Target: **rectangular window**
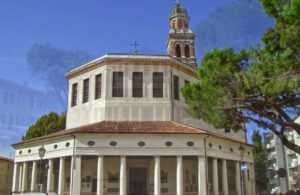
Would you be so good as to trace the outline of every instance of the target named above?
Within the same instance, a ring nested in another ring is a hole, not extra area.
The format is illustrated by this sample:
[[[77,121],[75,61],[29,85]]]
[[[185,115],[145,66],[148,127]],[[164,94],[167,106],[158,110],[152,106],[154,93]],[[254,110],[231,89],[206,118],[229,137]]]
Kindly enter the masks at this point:
[[[179,100],[179,77],[175,75],[173,77],[173,91],[174,99]]]
[[[123,97],[123,72],[113,72],[113,87],[112,96],[115,97]]]
[[[89,101],[89,79],[85,79],[83,82],[83,97],[82,102],[85,103]]]
[[[153,97],[155,98],[159,98],[163,97],[163,73],[161,72],[153,72]]]
[[[135,97],[143,97],[143,73],[141,72],[133,72],[132,85],[132,96]]]
[[[102,74],[99,74],[95,76],[95,99],[97,99],[101,98],[101,92],[102,78]]]
[[[190,81],[186,80],[185,81],[185,86],[188,85],[190,85]]]
[[[72,86],[72,92],[71,101],[71,105],[72,107],[77,105],[77,94],[78,84],[76,83],[75,82]]]

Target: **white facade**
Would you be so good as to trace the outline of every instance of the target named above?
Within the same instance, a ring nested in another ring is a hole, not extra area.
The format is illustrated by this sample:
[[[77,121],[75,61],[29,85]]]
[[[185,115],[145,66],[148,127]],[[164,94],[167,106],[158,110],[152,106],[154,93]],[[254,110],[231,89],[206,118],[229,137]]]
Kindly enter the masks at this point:
[[[197,82],[196,75],[196,69],[188,66],[168,56],[134,55],[125,55],[109,54],[84,65],[68,73],[67,76],[69,79],[69,94],[72,92],[72,85],[77,82],[78,86],[77,106],[71,107],[71,95],[69,95],[69,99],[67,119],[67,128],[71,128],[89,124],[104,120],[111,121],[174,121],[228,136],[245,141],[245,133],[241,131],[226,133],[222,130],[218,130],[198,119],[194,119],[186,113],[184,97],[180,93],[178,101],[173,98],[173,76],[179,76],[179,88],[184,87],[186,81],[193,83]],[[132,76],[133,72],[143,72],[143,97],[136,98],[132,97]],[[112,88],[113,72],[120,72],[124,72],[123,85],[123,97],[112,97]],[[163,98],[153,98],[153,87],[152,76],[153,72],[159,72],[163,73]],[[102,91],[101,98],[95,100],[95,76],[102,73]],[[83,81],[88,78],[90,89],[89,93],[89,101],[85,103],[82,102]]]

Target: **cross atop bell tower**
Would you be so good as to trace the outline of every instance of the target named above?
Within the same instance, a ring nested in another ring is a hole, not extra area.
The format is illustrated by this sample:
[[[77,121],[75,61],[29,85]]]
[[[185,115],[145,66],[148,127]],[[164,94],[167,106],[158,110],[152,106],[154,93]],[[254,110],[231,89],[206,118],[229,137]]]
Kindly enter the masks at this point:
[[[168,56],[169,55],[179,60],[184,63],[193,67],[197,67],[194,49],[194,46],[195,36],[191,29],[189,29],[189,22],[190,18],[189,17],[186,9],[181,5],[179,0],[176,0],[176,7],[172,9],[169,19],[170,28],[167,43]]]

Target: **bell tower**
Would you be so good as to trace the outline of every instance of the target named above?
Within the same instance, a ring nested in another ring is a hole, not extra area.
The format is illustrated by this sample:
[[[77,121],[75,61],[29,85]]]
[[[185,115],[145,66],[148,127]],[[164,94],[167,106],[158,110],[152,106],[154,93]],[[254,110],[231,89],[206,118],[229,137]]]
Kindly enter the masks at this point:
[[[195,50],[194,46],[195,36],[191,29],[189,29],[189,21],[190,19],[186,10],[183,6],[180,5],[179,1],[177,1],[176,7],[172,9],[169,19],[170,28],[168,37],[167,42],[167,49],[168,55],[173,57],[186,64],[193,67],[197,67],[195,55]]]

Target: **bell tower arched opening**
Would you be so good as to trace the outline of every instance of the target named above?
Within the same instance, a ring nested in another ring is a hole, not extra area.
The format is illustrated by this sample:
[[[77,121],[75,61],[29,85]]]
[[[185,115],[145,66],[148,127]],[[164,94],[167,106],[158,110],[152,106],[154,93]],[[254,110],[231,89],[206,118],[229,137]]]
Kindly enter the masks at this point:
[[[186,44],[184,49],[185,53],[185,57],[187,58],[190,58],[190,47],[187,45]]]
[[[181,49],[179,44],[177,44],[176,47],[176,57],[179,57],[180,59],[181,55]]]

